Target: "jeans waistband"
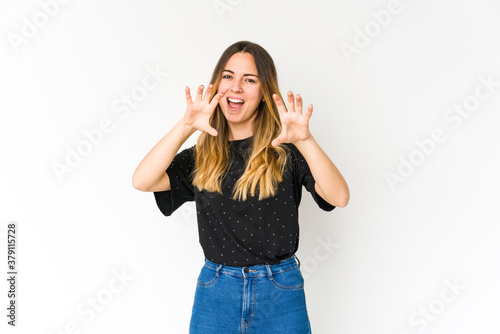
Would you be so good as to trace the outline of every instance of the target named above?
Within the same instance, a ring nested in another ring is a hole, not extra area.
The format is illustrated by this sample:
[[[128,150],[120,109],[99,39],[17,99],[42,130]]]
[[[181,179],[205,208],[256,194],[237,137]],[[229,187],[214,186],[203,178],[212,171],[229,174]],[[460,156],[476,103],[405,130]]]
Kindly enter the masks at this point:
[[[267,264],[247,266],[246,267],[238,266],[231,266],[215,263],[205,258],[205,266],[216,271],[238,276],[252,277],[265,276],[271,276],[274,274],[282,272],[293,269],[300,266],[300,262],[296,256],[294,255],[290,257],[281,261],[280,263],[276,264],[267,265]]]

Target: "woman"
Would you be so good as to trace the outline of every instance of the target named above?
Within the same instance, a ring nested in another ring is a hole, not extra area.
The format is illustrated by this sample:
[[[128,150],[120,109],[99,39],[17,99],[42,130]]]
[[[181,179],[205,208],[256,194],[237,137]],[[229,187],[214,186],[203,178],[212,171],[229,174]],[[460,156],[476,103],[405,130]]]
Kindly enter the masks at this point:
[[[295,255],[299,239],[298,210],[303,185],[309,191],[320,208],[327,211],[346,206],[349,200],[349,189],[342,175],[317,143],[309,130],[309,122],[313,109],[312,104],[302,114],[302,98],[288,91],[286,108],[279,92],[276,69],[270,56],[260,45],[242,40],[228,47],[219,59],[206,92],[200,85],[193,100],[188,86],[185,91],[187,106],[184,116],[151,150],[138,165],[133,177],[133,185],[137,190],[153,192],[158,206],[162,213],[168,216],[186,201],[196,201],[199,239],[206,259],[198,278],[191,318],[190,333],[311,333],[305,300],[304,281],[300,271],[300,263]],[[202,131],[196,145],[178,153],[181,146],[197,130]]]

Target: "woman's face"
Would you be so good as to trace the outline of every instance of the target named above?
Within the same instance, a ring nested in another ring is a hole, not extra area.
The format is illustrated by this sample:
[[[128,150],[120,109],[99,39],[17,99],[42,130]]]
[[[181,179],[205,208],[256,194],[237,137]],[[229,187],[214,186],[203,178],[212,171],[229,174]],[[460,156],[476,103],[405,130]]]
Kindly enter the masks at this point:
[[[235,131],[239,132],[244,136],[248,135],[252,130],[252,122],[256,115],[256,110],[263,98],[261,86],[253,56],[249,53],[243,53],[239,52],[234,54],[228,61],[222,72],[222,77],[218,88],[218,92],[222,91],[226,93],[219,103],[232,132],[233,137],[241,137]]]

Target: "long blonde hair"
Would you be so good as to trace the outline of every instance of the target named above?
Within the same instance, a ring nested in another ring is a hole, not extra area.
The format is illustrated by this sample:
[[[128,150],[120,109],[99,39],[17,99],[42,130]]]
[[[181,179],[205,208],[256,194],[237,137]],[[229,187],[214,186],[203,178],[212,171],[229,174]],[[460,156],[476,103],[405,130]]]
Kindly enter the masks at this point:
[[[250,53],[254,59],[260,81],[264,100],[258,105],[253,125],[254,131],[251,149],[242,175],[236,183],[233,190],[233,199],[245,201],[248,195],[255,196],[258,190],[259,200],[274,196],[277,190],[278,183],[282,181],[284,170],[288,155],[288,149],[284,144],[274,148],[270,142],[281,133],[282,127],[277,109],[272,97],[273,93],[281,97],[277,79],[277,72],[273,60],[266,50],[254,43],[246,41],[240,41],[228,47],[221,56],[213,72],[210,83],[215,86],[211,98],[216,94],[225,65],[232,55],[239,52]],[[229,127],[221,108],[218,104],[209,122],[218,132],[218,136],[213,136],[203,131],[197,141],[195,152],[195,165],[193,179],[193,185],[202,190],[221,193],[221,183],[229,168],[230,159]]]

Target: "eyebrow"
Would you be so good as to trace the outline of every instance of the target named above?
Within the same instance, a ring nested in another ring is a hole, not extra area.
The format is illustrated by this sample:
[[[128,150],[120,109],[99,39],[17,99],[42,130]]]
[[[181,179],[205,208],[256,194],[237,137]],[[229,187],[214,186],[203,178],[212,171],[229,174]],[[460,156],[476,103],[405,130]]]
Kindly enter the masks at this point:
[[[258,78],[258,76],[254,74],[245,74],[242,76],[253,76]],[[229,72],[233,74],[235,73],[231,70],[229,70],[225,69],[225,70],[222,71],[225,72]]]

